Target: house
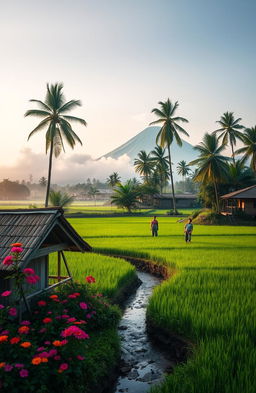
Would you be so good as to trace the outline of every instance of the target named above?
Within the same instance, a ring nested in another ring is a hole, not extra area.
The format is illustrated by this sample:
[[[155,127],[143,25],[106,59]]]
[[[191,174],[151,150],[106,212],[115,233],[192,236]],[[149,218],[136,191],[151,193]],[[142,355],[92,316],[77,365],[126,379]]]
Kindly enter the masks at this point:
[[[254,185],[249,187],[235,191],[224,195],[220,197],[223,202],[222,212],[225,214],[234,214],[239,211],[241,211],[248,215],[253,216],[251,217],[256,217],[256,185]]]
[[[6,256],[10,255],[11,243],[22,243],[23,251],[20,258],[19,267],[23,269],[28,267],[33,269],[40,279],[35,285],[30,286],[33,292],[26,296],[27,300],[40,293],[72,280],[72,277],[64,251],[81,252],[87,252],[91,251],[90,245],[85,242],[74,229],[65,218],[63,214],[63,209],[59,208],[44,208],[36,209],[0,210],[0,291],[11,290],[13,286],[12,273],[12,265],[6,266],[2,262]],[[56,275],[49,275],[49,255],[53,253],[57,253],[57,264]],[[61,269],[63,264],[65,268],[65,272]],[[11,278],[6,279],[7,275]]]
[[[197,195],[191,194],[175,194],[176,206],[177,210],[179,208],[191,208],[196,207],[197,203]],[[173,199],[172,194],[157,194],[153,196],[153,204],[154,208],[165,209],[173,209]]]

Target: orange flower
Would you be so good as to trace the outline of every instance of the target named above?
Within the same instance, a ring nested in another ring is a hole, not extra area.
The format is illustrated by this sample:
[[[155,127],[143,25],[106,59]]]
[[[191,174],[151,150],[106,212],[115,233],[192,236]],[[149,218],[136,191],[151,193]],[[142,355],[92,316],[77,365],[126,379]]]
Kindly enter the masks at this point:
[[[38,357],[36,357],[32,359],[31,363],[34,365],[38,365],[42,362],[42,358]]]
[[[62,369],[58,369],[58,373],[63,373],[63,370]]]
[[[13,247],[22,247],[23,245],[24,244],[20,243],[16,242],[18,243],[14,243],[9,246]]]
[[[42,364],[43,363],[47,363],[48,362],[48,358],[44,357],[42,358],[41,359]]]
[[[29,327],[27,326],[21,326],[18,330],[18,332],[22,334],[22,333],[26,333],[25,334],[29,332]]]
[[[20,337],[12,337],[14,338],[10,339],[10,343],[12,344],[16,344],[19,343],[20,339],[21,341]]]
[[[5,367],[6,363],[5,362],[1,362],[0,364],[0,368],[1,368]]]
[[[20,344],[21,347],[26,348],[30,347],[31,345],[31,343],[29,342],[24,342]]]
[[[50,295],[49,298],[53,299],[57,299],[58,297],[58,295]]]
[[[3,342],[9,341],[8,340],[8,335],[3,335],[1,336],[0,337],[0,343]]]
[[[62,345],[61,341],[57,340],[55,340],[54,342],[53,340],[53,345],[56,347],[62,346]]]

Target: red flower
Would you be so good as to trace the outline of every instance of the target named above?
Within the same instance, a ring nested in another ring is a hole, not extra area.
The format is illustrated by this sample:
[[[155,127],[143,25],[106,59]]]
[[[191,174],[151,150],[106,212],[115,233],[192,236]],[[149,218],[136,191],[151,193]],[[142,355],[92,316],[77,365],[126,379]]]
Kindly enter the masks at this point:
[[[39,307],[43,307],[47,305],[47,303],[43,300],[38,301],[37,303]]]
[[[19,338],[21,337],[13,337],[10,341],[11,344],[15,344],[19,343],[21,339]]]
[[[5,258],[2,263],[7,266],[11,265],[11,263],[12,265],[14,261],[13,260],[13,256],[9,256],[5,257]]]
[[[87,276],[86,279],[87,283],[95,283],[96,281],[94,277],[90,275],[91,276]]]
[[[7,291],[9,290],[5,291],[1,294],[2,297],[6,297],[10,295],[12,292],[13,291]]]
[[[47,317],[43,319],[43,323],[47,324],[52,322],[52,318]]]

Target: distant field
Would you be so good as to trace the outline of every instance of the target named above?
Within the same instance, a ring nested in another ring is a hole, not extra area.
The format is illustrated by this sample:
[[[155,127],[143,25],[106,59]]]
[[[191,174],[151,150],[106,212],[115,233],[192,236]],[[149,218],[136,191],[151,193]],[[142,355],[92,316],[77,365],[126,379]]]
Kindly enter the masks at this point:
[[[149,217],[98,218],[71,219],[70,221],[78,231],[97,251],[150,258],[161,263],[165,263],[177,269],[177,274],[156,288],[149,304],[148,315],[159,326],[166,328],[192,340],[197,345],[194,354],[187,363],[176,368],[174,374],[170,375],[162,386],[153,389],[155,393],[256,393],[255,371],[256,357],[255,339],[256,335],[256,227],[206,226],[195,226],[191,244],[185,244],[183,234],[183,224],[177,222],[177,218],[159,217],[159,238],[150,237]]]
[[[104,206],[105,201],[96,201],[96,207],[94,201],[75,201],[66,210],[66,214],[71,213],[93,214],[102,215],[107,214],[124,213],[125,211],[124,209],[118,208],[113,205],[111,206]],[[31,205],[37,206],[39,208],[44,206],[44,201],[32,201],[0,201],[0,209],[23,209],[31,207]],[[134,212],[139,213],[143,215],[167,215],[168,209],[139,209]],[[179,209],[180,213],[189,215],[194,209]]]

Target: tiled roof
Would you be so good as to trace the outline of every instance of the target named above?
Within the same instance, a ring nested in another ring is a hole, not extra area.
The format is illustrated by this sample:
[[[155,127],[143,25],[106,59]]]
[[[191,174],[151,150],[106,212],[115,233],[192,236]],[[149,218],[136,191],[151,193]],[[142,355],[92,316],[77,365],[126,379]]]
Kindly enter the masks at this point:
[[[7,267],[1,263],[6,256],[10,254],[10,244],[18,242],[23,243],[23,250],[20,261],[22,262],[28,259],[32,252],[39,248],[45,238],[54,226],[59,223],[64,226],[68,233],[74,248],[79,251],[89,251],[91,248],[78,234],[63,216],[63,210],[59,208],[45,208],[41,209],[0,210],[0,270],[11,271],[11,266]]]
[[[221,196],[221,199],[256,199],[256,185],[254,185],[249,187],[235,191],[225,195]]]

